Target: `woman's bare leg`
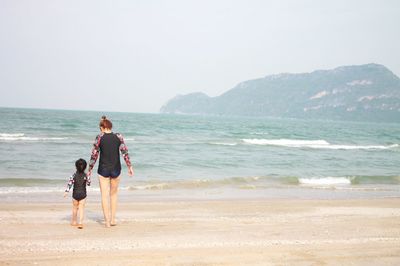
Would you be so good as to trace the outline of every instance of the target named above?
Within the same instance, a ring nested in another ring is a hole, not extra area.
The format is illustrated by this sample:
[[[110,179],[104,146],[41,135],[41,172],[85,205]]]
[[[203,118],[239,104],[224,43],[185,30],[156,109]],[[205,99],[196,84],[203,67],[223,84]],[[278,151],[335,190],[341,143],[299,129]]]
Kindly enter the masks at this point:
[[[83,199],[79,201],[79,210],[78,208],[79,214],[79,224],[82,225],[83,223],[84,215],[84,211],[85,203],[86,199]]]
[[[115,218],[117,206],[118,194],[118,188],[120,180],[120,177],[116,177],[118,178],[111,178],[110,184],[111,183],[110,189],[111,207],[111,225],[116,225],[116,221]]]
[[[101,193],[102,207],[104,216],[105,224],[106,227],[110,227],[110,208],[109,204],[110,196],[110,178],[102,177],[104,176],[99,175],[99,180]]]
[[[79,204],[77,200],[73,199],[72,200],[72,205],[73,203],[72,212],[71,225],[75,226],[76,224],[77,226],[77,216],[78,208]]]

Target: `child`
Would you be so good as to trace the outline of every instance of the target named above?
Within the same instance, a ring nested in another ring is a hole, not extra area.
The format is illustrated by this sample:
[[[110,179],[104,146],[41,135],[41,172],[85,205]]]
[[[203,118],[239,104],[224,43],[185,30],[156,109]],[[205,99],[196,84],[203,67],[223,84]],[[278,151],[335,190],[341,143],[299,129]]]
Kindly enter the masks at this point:
[[[86,193],[86,185],[90,186],[91,181],[84,171],[86,170],[87,163],[84,159],[80,159],[75,162],[76,170],[77,170],[70,178],[65,191],[64,196],[65,198],[73,185],[73,193],[72,198],[73,196],[72,204],[73,202],[71,225],[74,226],[78,226],[79,230],[83,228],[84,208],[87,194]],[[79,209],[79,224],[77,224],[77,213]]]

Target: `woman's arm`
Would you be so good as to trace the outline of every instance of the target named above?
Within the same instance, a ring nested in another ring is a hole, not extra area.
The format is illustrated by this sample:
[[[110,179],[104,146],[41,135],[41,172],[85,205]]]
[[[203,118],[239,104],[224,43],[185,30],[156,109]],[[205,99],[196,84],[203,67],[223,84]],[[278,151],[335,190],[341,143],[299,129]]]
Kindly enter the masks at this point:
[[[94,141],[90,159],[88,172],[88,176],[90,176],[92,170],[96,162],[99,155],[100,148],[100,144],[101,138],[103,135],[104,134],[99,134],[98,136],[97,134],[95,141]]]
[[[120,145],[119,148],[126,164],[128,168],[129,174],[130,175],[132,176],[133,174],[133,168],[130,159],[128,149],[124,141],[123,137],[120,133],[116,133],[116,134],[120,141]]]

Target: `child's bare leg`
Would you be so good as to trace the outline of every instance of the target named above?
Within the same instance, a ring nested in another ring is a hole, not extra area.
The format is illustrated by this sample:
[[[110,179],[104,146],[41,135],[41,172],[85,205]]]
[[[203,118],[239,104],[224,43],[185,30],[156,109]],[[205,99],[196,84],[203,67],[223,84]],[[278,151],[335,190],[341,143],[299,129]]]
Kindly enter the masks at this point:
[[[110,180],[111,186],[110,184],[110,189],[111,207],[111,222],[110,220],[111,225],[116,225],[116,223],[115,219],[117,206],[118,192],[118,187],[120,179],[120,177],[116,177],[118,178],[113,178]]]
[[[84,211],[85,203],[86,199],[83,199],[79,201],[79,210],[78,208],[79,214],[79,224],[82,225],[83,223],[84,215]]]
[[[77,226],[77,216],[78,208],[79,204],[77,200],[73,199],[72,200],[72,205],[73,203],[72,212],[71,225],[75,226],[76,224]]]
[[[110,227],[110,208],[109,204],[110,196],[110,178],[102,177],[104,176],[99,175],[99,180],[102,202],[102,207],[105,221],[105,225],[106,227]]]

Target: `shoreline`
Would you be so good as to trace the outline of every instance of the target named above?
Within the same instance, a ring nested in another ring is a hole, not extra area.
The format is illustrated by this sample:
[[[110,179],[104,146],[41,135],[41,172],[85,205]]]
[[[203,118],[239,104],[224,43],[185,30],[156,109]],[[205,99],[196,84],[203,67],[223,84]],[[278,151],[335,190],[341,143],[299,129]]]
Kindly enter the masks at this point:
[[[297,199],[236,199],[168,200],[128,202],[120,202],[117,214],[118,226],[107,229],[103,227],[100,201],[89,201],[86,208],[85,227],[82,231],[69,225],[71,206],[70,202],[58,203],[4,203],[0,205],[0,264],[15,265],[36,264],[45,265],[94,264],[98,265],[121,264],[160,265],[231,265],[321,264],[334,265],[341,264],[364,265],[395,265],[400,263],[400,198],[385,199],[327,199],[323,200]]]
[[[333,187],[320,187],[292,185],[286,186],[272,186],[264,188],[244,188],[225,186],[226,187],[204,188],[180,189],[130,189],[126,187],[120,187],[119,192],[119,201],[126,203],[133,202],[184,201],[230,200],[228,201],[242,200],[246,201],[257,200],[330,200],[385,199],[400,198],[400,185],[380,186],[374,185],[370,187],[366,185],[359,186],[355,185],[351,186]],[[32,190],[28,187],[18,187],[19,191],[0,191],[0,201],[7,204],[14,202],[23,204],[31,202],[36,203],[55,203],[60,204],[67,202],[71,199],[72,192],[69,193],[67,199],[63,198],[64,187],[43,188],[43,190]],[[88,202],[100,202],[100,191],[97,183],[88,188]],[[4,188],[5,190],[10,188]]]

